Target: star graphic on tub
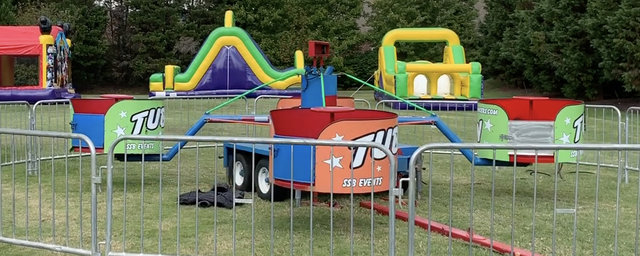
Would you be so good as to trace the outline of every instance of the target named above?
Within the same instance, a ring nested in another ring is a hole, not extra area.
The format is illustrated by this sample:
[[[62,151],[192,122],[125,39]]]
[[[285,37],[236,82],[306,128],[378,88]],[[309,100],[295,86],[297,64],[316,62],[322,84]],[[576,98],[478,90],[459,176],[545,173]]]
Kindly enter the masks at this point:
[[[120,115],[121,118],[125,118],[127,116],[127,112],[123,111],[121,111],[119,115]]]
[[[488,130],[489,131],[491,131],[491,127],[495,125],[491,124],[490,119],[489,119],[485,122],[484,123],[484,128]]]
[[[558,139],[564,143],[562,144],[566,144],[570,143],[569,139],[569,135],[564,133],[562,134],[562,138]]]
[[[331,158],[324,161],[322,162],[329,164],[330,168],[336,168],[334,167],[342,168],[344,168],[343,167],[340,162],[341,161],[343,157],[336,157],[332,155],[331,154]]]
[[[382,168],[381,166],[377,166],[376,170],[379,172],[383,169]]]
[[[564,121],[566,125],[569,125],[571,121],[572,120],[568,117],[566,117]]]
[[[118,125],[116,130],[113,130],[114,134],[115,132],[117,137],[124,136],[125,134],[125,129],[122,127],[121,127]]]
[[[337,141],[342,141],[344,136],[339,136],[339,135],[337,132],[334,138],[332,138],[332,140]]]

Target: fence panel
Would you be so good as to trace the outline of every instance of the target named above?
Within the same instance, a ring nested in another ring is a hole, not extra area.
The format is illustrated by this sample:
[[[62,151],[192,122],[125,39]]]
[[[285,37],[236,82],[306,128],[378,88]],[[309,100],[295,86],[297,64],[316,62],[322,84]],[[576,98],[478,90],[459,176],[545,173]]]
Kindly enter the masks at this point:
[[[626,110],[626,115],[625,122],[626,126],[625,135],[625,144],[640,144],[640,107],[631,107]],[[640,161],[640,155],[636,152],[625,152],[625,172],[628,172],[629,170],[638,171],[640,170],[640,164],[637,163]]]
[[[161,140],[163,144],[186,140],[194,147],[182,150],[173,160],[149,161],[154,155],[137,156],[125,153],[116,157],[123,161],[115,162],[113,152],[108,155],[107,196],[107,230],[106,255],[146,254],[165,255],[296,255],[396,254],[395,235],[394,220],[374,213],[373,209],[360,207],[358,202],[380,202],[374,198],[373,188],[380,171],[394,172],[395,161],[390,150],[381,145],[369,142],[325,141],[294,139],[165,136],[159,137],[120,137],[109,151],[118,144],[140,144]],[[307,165],[298,163],[313,158],[313,153],[322,149],[329,151],[324,162],[329,168],[330,180],[338,183],[337,190],[347,185],[347,193],[334,193],[334,187],[309,186],[310,192],[296,192],[304,183],[285,182],[288,188],[270,185],[274,193],[264,194],[262,189],[269,188],[269,155],[278,154],[291,155],[291,162],[279,163],[280,175],[291,170],[291,177],[314,175],[312,167],[307,174],[298,168],[306,169]],[[359,149],[386,156],[387,162],[365,160],[364,165],[371,165],[371,177],[351,182],[353,172],[344,153]],[[230,181],[249,185],[248,192],[226,187],[228,170],[224,165],[225,150],[229,165],[254,174],[250,182],[245,183],[246,175]],[[293,148],[314,147],[313,151],[294,152]],[[381,202],[387,204],[391,212],[395,210],[393,200]],[[389,177],[389,187],[395,186],[395,173]],[[375,196],[392,197],[391,190]],[[227,143],[219,147],[202,147],[203,143],[219,145]],[[361,184],[365,192],[353,193]],[[188,205],[179,204],[180,196],[190,194],[181,201]],[[194,204],[201,206],[218,205],[210,208],[198,207]],[[297,174],[292,174],[295,161]]]
[[[624,143],[623,138],[624,123],[622,122],[621,113],[615,106],[605,105],[585,105],[585,115],[584,134],[581,141],[582,143],[605,144],[619,144]],[[607,165],[613,167],[622,167],[623,163],[622,159],[622,155],[617,152],[606,152],[606,154],[601,154],[600,164]],[[597,152],[591,151],[583,152],[581,158],[583,164],[595,164],[596,162]]]
[[[71,132],[71,128],[70,124],[72,117],[72,106],[69,99],[62,99],[58,100],[43,100],[35,103],[32,108],[32,129],[35,130],[49,131],[66,132]]]
[[[472,101],[439,101],[433,100],[429,101],[426,100],[422,101],[411,101],[432,110],[461,140],[468,142],[477,142],[476,130],[477,124],[477,119],[475,110],[478,102]],[[424,144],[442,142],[450,142],[435,126],[420,126],[412,125],[410,126],[404,126],[400,128],[400,133],[401,143],[416,144],[420,145]],[[412,107],[398,100],[383,100],[376,103],[375,110],[382,110],[396,113],[401,116],[427,116],[430,114]]]
[[[16,102],[0,102],[0,128],[18,129],[25,130],[30,130],[31,111],[31,107],[27,101],[18,101]],[[29,152],[34,152],[30,149],[33,144],[28,144],[25,137],[18,137],[16,143],[23,145],[28,145],[28,146],[17,148],[15,154],[15,160],[7,157],[7,155],[0,155],[0,166],[12,163],[14,161],[26,161],[29,157]]]
[[[211,114],[215,115],[219,114],[224,115],[244,115],[249,114],[250,109],[246,97],[241,97],[231,101],[238,96],[230,95],[222,95],[218,96],[198,96],[152,97],[152,99],[163,99],[165,106],[165,123],[164,134],[182,135],[186,133],[207,111],[212,110]],[[198,135],[207,135],[224,136],[230,133],[239,130],[238,125],[232,126],[229,124],[217,124],[215,125],[209,125],[199,131]],[[246,135],[250,131],[248,126],[243,128]]]
[[[35,248],[81,255],[98,255],[97,238],[97,200],[95,187],[96,168],[95,149],[92,142],[84,135],[57,132],[4,129],[0,130],[0,155],[11,162],[0,166],[0,242]],[[19,154],[27,147],[26,141],[33,139],[38,145],[38,169],[31,169]],[[78,153],[66,151],[62,152],[55,150],[58,145],[70,145],[72,140],[82,140],[90,146],[86,149],[92,153],[82,156]],[[2,252],[6,255],[17,255],[24,254],[24,248],[3,247]]]
[[[411,167],[420,164],[426,168],[421,175],[410,172],[408,227],[408,255],[479,255],[497,253],[520,255],[638,255],[640,207],[640,177],[637,172],[629,173],[629,184],[623,183],[623,173],[619,172],[617,167],[610,167],[605,156],[611,152],[640,152],[640,145],[603,144],[558,145],[526,144],[516,145],[461,144],[431,144],[420,147],[410,159]],[[460,149],[489,150],[494,156],[504,148],[515,153],[517,162],[518,151],[539,153],[567,149],[576,153],[575,163],[543,163],[541,153],[530,165],[510,164],[500,167],[497,162],[490,162],[489,166],[478,166],[455,154],[435,154],[436,151],[447,150],[453,152]],[[590,165],[580,164],[582,155],[578,151],[593,153],[595,161]],[[415,189],[420,182],[424,183],[423,190],[416,193]]]

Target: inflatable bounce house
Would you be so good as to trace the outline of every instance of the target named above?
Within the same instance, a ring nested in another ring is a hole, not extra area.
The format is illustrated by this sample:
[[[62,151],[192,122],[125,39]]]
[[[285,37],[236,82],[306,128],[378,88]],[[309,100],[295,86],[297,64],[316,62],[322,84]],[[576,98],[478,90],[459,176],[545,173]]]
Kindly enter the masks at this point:
[[[238,95],[269,82],[270,84],[246,96],[250,97],[264,94],[279,95],[300,95],[299,91],[285,89],[294,84],[300,84],[300,76],[290,76],[297,69],[303,68],[303,55],[301,51],[296,51],[294,68],[279,70],[273,66],[262,51],[248,33],[239,27],[235,27],[235,21],[232,11],[226,11],[225,16],[224,27],[220,27],[212,31],[191,63],[183,73],[178,65],[166,65],[163,73],[156,73],[149,77],[150,96],[181,96],[204,95]]]
[[[33,103],[40,100],[70,98],[77,97],[72,86],[70,66],[70,49],[71,41],[65,37],[70,32],[70,27],[67,23],[52,27],[50,20],[45,17],[41,17],[39,26],[0,26],[0,101],[26,101]],[[38,73],[33,75],[38,77],[38,85],[16,85],[15,80],[16,58],[37,58]]]
[[[400,28],[389,31],[383,38],[378,54],[378,68],[374,75],[375,85],[382,89],[401,98],[409,100],[448,100],[442,102],[448,106],[453,105],[457,104],[450,101],[467,101],[482,98],[482,79],[480,63],[474,62],[466,63],[464,50],[456,33],[448,29],[440,28]],[[434,63],[422,60],[408,62],[397,60],[396,42],[446,42],[443,52],[443,63]],[[374,97],[378,100],[387,100],[392,98],[380,92],[376,92]],[[445,108],[441,106],[435,106],[433,101],[428,104],[420,104],[424,107],[435,108]],[[466,104],[462,102],[456,105],[469,106],[468,101]]]

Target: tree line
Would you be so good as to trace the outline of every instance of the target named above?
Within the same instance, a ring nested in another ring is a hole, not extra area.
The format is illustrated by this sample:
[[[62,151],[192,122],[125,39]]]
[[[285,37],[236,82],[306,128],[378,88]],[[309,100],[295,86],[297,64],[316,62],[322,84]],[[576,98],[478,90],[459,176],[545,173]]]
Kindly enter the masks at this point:
[[[640,1],[634,0],[526,0],[484,0],[478,9],[477,1],[461,0],[428,1],[418,0],[329,0],[321,1],[299,0],[245,0],[241,1],[219,0],[73,0],[0,0],[0,25],[35,25],[39,16],[44,15],[53,20],[72,23],[73,85],[81,92],[100,86],[145,89],[150,74],[163,71],[164,65],[174,64],[186,69],[211,30],[223,26],[225,10],[234,10],[237,26],[247,30],[274,65],[281,68],[293,66],[294,50],[300,49],[306,52],[308,40],[321,40],[330,42],[332,54],[328,62],[339,71],[354,74],[363,79],[370,78],[377,66],[377,48],[386,31],[401,27],[447,27],[459,35],[468,60],[482,63],[484,77],[516,87],[533,89],[545,94],[583,99],[634,96],[640,89]],[[398,59],[442,61],[442,43],[398,43]],[[360,84],[340,78],[340,87],[354,87]]]

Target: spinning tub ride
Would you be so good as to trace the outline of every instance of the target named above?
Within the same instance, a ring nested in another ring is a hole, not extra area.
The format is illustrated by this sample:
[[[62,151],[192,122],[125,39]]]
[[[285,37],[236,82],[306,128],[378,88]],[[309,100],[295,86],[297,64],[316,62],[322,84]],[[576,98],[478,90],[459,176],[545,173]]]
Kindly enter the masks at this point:
[[[313,192],[324,193],[351,193],[352,189],[354,193],[370,193],[373,187],[373,192],[387,191],[389,187],[389,159],[384,153],[374,148],[372,154],[369,148],[358,148],[354,150],[344,147],[334,147],[332,152],[331,147],[323,146],[294,145],[275,145],[271,159],[274,183],[283,187],[289,187],[292,180],[297,188],[308,192],[313,184]],[[324,140],[368,141],[381,143],[387,147],[395,154],[398,150],[397,137],[398,126],[397,115],[389,112],[370,110],[358,110],[347,107],[320,107],[311,109],[297,108],[275,110],[271,111],[271,119],[273,124],[274,138],[304,138]],[[330,179],[333,171],[333,181]]]
[[[97,98],[83,98],[71,99],[71,104],[73,108],[73,116],[70,124],[73,132],[87,135],[94,143],[97,151],[106,153],[114,140],[125,135],[161,135],[164,127],[164,104],[163,100],[145,99],[135,99],[130,95],[104,94]],[[116,145],[114,152],[117,158],[125,154],[161,154],[163,150],[160,141],[150,141],[144,142],[136,141],[128,142]],[[87,150],[87,144],[78,140],[73,140],[72,145],[73,150],[80,151]]]
[[[342,194],[355,193],[365,193],[389,191],[390,163],[388,157],[378,149],[360,148],[352,150],[346,147],[334,147],[324,146],[278,144],[273,145],[237,143],[225,143],[224,164],[228,169],[229,180],[240,190],[251,191],[252,181],[260,198],[267,200],[272,198],[271,183],[275,184],[273,192],[273,200],[282,200],[288,197],[291,185],[295,190]],[[322,79],[318,76],[306,74],[303,78],[301,98],[280,99],[276,109],[271,111],[269,117],[258,117],[254,119],[271,125],[271,133],[274,138],[294,138],[375,142],[385,145],[396,156],[399,176],[407,173],[409,158],[418,146],[406,145],[398,145],[398,114],[384,111],[355,109],[353,98],[337,97],[336,90],[337,77],[328,69]],[[321,88],[324,79],[325,91],[320,93]],[[255,159],[255,167],[251,165],[251,159]]]
[[[520,143],[567,144],[576,144],[580,142],[584,129],[584,105],[582,101],[566,99],[552,99],[545,97],[517,97],[502,99],[483,99],[478,102],[478,111],[477,134],[479,143],[512,144]],[[528,164],[536,162],[536,152],[532,150],[519,150],[515,153],[513,150],[499,149],[495,150],[477,150],[480,158],[492,159],[523,164]],[[566,150],[550,151],[538,150],[537,155],[537,162],[541,163],[566,162],[575,162],[579,152],[575,150]]]

